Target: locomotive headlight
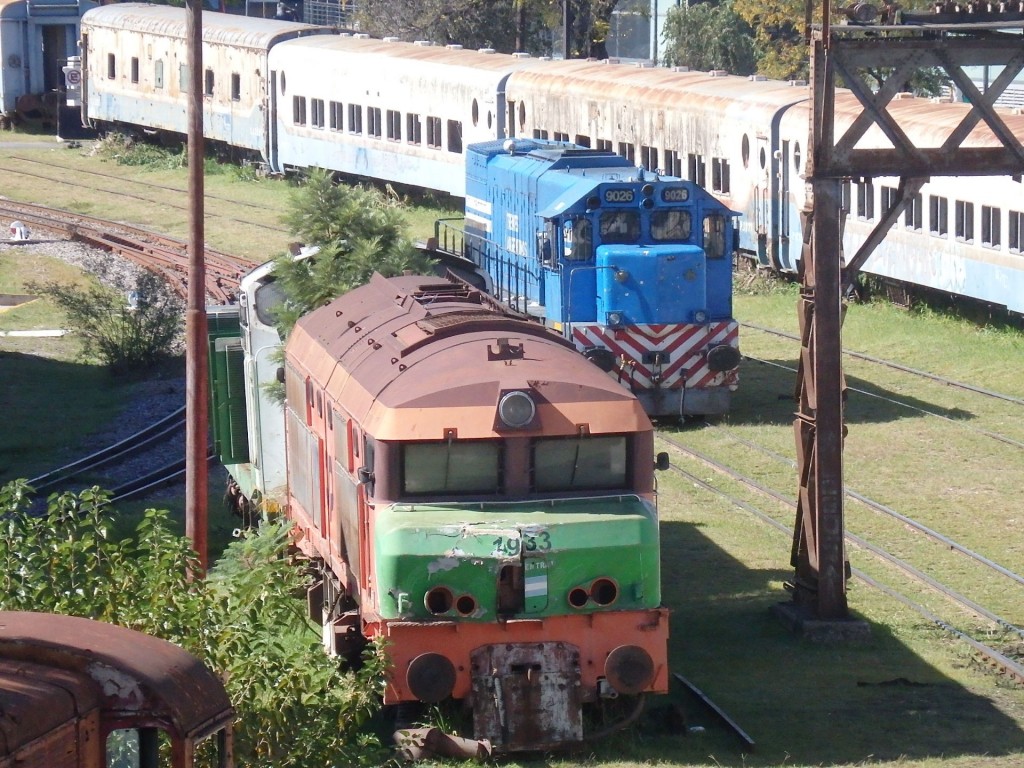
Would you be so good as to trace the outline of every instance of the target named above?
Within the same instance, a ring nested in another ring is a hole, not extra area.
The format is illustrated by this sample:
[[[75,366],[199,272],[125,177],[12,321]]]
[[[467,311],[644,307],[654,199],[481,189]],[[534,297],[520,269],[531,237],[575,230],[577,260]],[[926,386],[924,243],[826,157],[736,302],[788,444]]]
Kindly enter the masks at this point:
[[[498,414],[503,424],[511,428],[524,428],[532,422],[536,414],[536,407],[532,398],[527,392],[519,391],[514,391],[503,394],[498,405]]]
[[[707,313],[702,310],[698,310],[694,312],[693,319],[695,323],[703,323],[707,321]]]
[[[729,371],[737,367],[742,359],[738,349],[727,344],[718,344],[707,351],[707,360],[708,366],[712,371],[719,372]]]
[[[644,649],[637,646],[625,645],[616,648],[609,654],[605,662],[605,674],[608,681],[618,693],[628,695],[635,695],[645,690],[654,680],[655,670],[653,659]]]
[[[606,324],[612,328],[617,328],[622,326],[623,322],[623,317],[622,312],[614,311],[608,313],[606,317]]]

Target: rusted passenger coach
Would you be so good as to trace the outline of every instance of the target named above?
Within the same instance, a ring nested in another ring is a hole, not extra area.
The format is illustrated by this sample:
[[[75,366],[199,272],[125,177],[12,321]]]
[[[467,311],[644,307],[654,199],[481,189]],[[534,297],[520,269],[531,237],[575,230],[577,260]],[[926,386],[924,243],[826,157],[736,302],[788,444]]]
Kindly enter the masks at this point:
[[[28,612],[0,612],[0,768],[98,768],[111,765],[157,768],[162,739],[172,768],[193,768],[197,744],[210,736],[217,739],[213,761],[221,768],[233,766],[231,731],[234,714],[222,683],[201,661],[172,643],[124,628],[83,618]]]
[[[653,430],[639,402],[562,339],[464,284],[435,277],[379,277],[299,320],[286,347],[287,435],[290,513],[297,525],[298,546],[322,567],[322,580],[311,593],[312,612],[323,623],[325,643],[338,653],[354,652],[367,639],[384,638],[391,666],[385,703],[465,700],[472,704],[474,737],[505,751],[565,746],[586,739],[583,708],[606,698],[667,691],[668,611],[661,606],[658,523],[654,501]]]
[[[118,3],[93,9],[82,21],[83,114],[92,125],[127,129],[143,127],[156,134],[186,137],[188,130],[187,97],[190,79],[187,61],[187,16],[182,8],[136,3]],[[326,27],[235,15],[204,13],[202,26],[203,98],[203,133],[208,141],[270,157],[267,113],[273,106],[267,102],[278,92],[267,62],[270,48],[278,42],[301,36],[330,33]]]

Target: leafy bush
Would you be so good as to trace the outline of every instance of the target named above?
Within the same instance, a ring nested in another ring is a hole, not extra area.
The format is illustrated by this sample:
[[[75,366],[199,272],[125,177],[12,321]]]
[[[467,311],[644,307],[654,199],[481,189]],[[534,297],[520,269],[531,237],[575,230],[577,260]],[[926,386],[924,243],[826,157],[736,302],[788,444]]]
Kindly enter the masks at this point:
[[[0,545],[4,589],[0,599],[2,610],[40,610],[99,619],[168,639],[197,655],[222,676],[237,712],[235,753],[237,766],[380,765],[386,753],[365,725],[378,710],[383,681],[383,657],[371,652],[359,672],[346,671],[320,648],[318,631],[304,620],[304,605],[293,597],[305,589],[303,572],[285,557],[288,535],[286,525],[270,523],[232,544],[204,580],[190,580],[187,574],[199,571],[198,559],[186,540],[172,532],[166,511],[148,510],[134,537],[115,542],[110,536],[114,512],[107,493],[96,488],[50,496],[45,513],[32,510],[32,489],[21,480],[0,488],[0,517],[4,532]]]
[[[94,153],[114,161],[119,165],[160,170],[173,170],[187,167],[187,155],[180,146],[171,148],[161,146],[143,141],[138,141],[124,134],[112,133],[107,135],[95,146]]]
[[[117,290],[102,286],[85,288],[53,282],[41,284],[28,282],[27,289],[37,294],[47,296],[66,313],[68,322],[83,340],[83,353],[97,357],[116,372],[140,371],[149,368],[172,353],[182,330],[182,303],[172,293],[164,280],[151,272],[144,271],[136,278],[133,291],[134,304],[130,306],[125,296]]]

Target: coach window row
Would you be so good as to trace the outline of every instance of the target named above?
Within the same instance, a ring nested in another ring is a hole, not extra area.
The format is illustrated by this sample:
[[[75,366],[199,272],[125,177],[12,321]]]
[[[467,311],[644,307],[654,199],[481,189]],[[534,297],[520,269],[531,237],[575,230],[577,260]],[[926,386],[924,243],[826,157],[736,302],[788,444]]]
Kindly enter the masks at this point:
[[[684,175],[683,157],[680,153],[666,148],[659,153],[659,148],[640,145],[640,163],[645,169],[655,171],[661,174],[688,179],[703,188],[708,188],[707,169],[707,162],[704,156],[691,153],[686,155],[686,166]],[[568,133],[534,128],[532,137],[540,140],[571,141],[577,145],[588,148],[592,146],[601,151],[614,151],[634,164],[637,160],[637,147],[632,143],[598,139],[592,144],[591,136],[577,135],[571,138]],[[731,195],[731,172],[729,160],[719,157],[711,157],[711,191],[723,195]]]
[[[927,209],[927,227],[931,237],[948,238],[950,234],[950,215],[952,210],[952,234],[956,241],[967,243],[979,242],[985,248],[1002,249],[1004,231],[1002,227],[1003,211],[998,207],[986,205],[977,206],[972,202],[954,199],[952,206],[946,196],[917,193],[910,197],[898,223],[907,231],[924,232]],[[856,200],[852,199],[851,183],[847,182],[843,187],[843,209],[864,221],[876,221],[876,201],[873,181],[856,183]],[[1007,223],[1005,234],[1008,251],[1021,254],[1024,245],[1024,212],[1009,210],[1005,212]],[[882,214],[891,209],[897,198],[897,188],[880,184],[878,202]]]
[[[204,72],[203,91],[205,97],[212,98],[216,97],[216,76],[213,68],[206,68]],[[162,90],[165,86],[164,63],[163,59],[156,59],[153,63],[153,76],[152,87],[157,90]],[[241,100],[241,75],[234,71],[230,76],[230,100],[236,102]],[[183,94],[190,89],[190,71],[187,64],[179,64],[179,89]],[[139,57],[130,57],[129,74],[130,82],[135,85],[139,85],[141,81]],[[112,80],[117,78],[117,59],[115,54],[108,52],[106,78]]]
[[[462,122],[454,120],[444,121],[438,116],[423,116],[413,113],[403,113],[397,110],[389,110],[352,103],[348,104],[303,96],[292,96],[292,123],[297,126],[309,125],[314,128],[365,136],[396,142],[404,141],[411,145],[425,145],[429,148],[441,150],[446,147],[449,152],[462,153]]]

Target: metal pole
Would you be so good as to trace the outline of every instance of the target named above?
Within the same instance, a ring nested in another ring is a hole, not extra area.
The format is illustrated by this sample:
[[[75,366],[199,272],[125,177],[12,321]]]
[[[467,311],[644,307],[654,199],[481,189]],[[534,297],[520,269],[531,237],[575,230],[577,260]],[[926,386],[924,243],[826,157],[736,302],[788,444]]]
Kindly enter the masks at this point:
[[[571,39],[572,13],[570,4],[570,0],[562,0],[563,20],[563,37],[564,53],[563,57],[567,60],[571,58],[570,50],[571,48]]]
[[[186,318],[186,534],[198,556],[202,577],[208,569],[207,537],[208,521],[207,515],[208,375],[207,320],[205,304],[204,185],[203,171],[204,157],[203,122],[202,0],[187,0],[187,25],[189,80],[188,127],[189,214],[190,226],[188,247],[189,263],[188,298]]]

